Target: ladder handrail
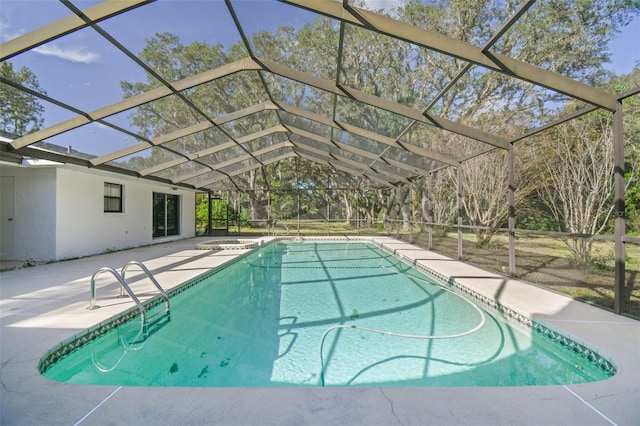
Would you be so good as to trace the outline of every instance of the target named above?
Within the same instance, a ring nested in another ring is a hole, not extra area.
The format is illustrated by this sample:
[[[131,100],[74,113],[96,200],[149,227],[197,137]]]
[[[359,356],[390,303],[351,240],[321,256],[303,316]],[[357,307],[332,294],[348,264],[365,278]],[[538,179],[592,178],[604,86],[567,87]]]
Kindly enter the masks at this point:
[[[124,280],[122,276],[118,272],[112,268],[106,267],[102,267],[96,271],[93,275],[91,279],[91,294],[90,305],[87,309],[91,310],[100,308],[100,306],[96,305],[96,284],[95,284],[97,276],[104,272],[108,272],[112,274],[119,282],[139,308],[141,312],[143,323],[146,318],[146,310],[143,305],[135,294]]]
[[[138,261],[130,261],[122,267],[120,274],[122,278],[122,280],[126,282],[125,277],[126,270],[131,266],[135,265],[140,267],[145,273],[155,286],[160,292],[165,301],[166,307],[169,310],[169,298],[167,294],[164,289],[163,289],[149,270],[144,264]],[[121,287],[121,296],[123,295],[123,291]]]
[[[140,330],[132,342],[126,344],[134,343],[141,335],[143,340],[147,339],[149,334],[153,332],[149,327],[157,327],[160,321],[165,321],[162,325],[166,324],[166,321],[170,321],[169,297],[146,266],[140,262],[136,261],[130,261],[122,267],[120,274],[114,268],[103,267],[96,271],[91,278],[91,293],[90,306],[86,309],[91,310],[100,308],[96,303],[96,280],[99,275],[105,272],[111,273],[121,285],[120,290],[120,295],[123,296],[125,290],[136,304],[140,311],[141,323]],[[147,311],[142,303],[125,280],[125,275],[126,271],[129,267],[134,265],[140,267],[160,292],[165,301],[165,309],[160,318],[158,313],[150,315],[147,319]],[[152,322],[147,323],[148,320]]]

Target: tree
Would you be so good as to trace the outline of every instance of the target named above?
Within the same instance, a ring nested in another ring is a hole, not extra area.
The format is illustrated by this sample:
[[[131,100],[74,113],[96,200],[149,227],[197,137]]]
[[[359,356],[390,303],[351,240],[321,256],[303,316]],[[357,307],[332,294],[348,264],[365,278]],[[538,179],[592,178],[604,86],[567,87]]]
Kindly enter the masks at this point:
[[[15,135],[20,136],[39,130],[42,126],[44,121],[42,117],[44,110],[37,97],[5,84],[0,84],[0,124],[2,131]],[[47,94],[40,86],[37,77],[32,71],[25,67],[15,70],[10,60],[0,63],[0,75],[6,79],[42,94]]]
[[[559,126],[546,134],[535,148],[541,163],[539,182],[544,183],[538,187],[539,199],[543,202],[557,224],[559,230],[577,234],[596,235],[613,228],[614,191],[613,134],[612,115],[598,111]],[[638,232],[640,221],[638,210],[640,206],[639,176],[640,160],[640,99],[637,95],[623,101],[625,168],[627,233]],[[593,240],[586,238],[565,238],[565,242],[571,250],[573,258],[580,264],[590,263]],[[622,93],[640,85],[640,66],[636,67],[628,76],[613,76],[607,86],[610,90]]]
[[[624,133],[625,155],[625,180],[627,183],[627,188],[625,200],[626,208],[626,232],[629,234],[636,234],[640,233],[640,170],[637,169],[640,164],[639,155],[640,157],[640,95],[636,95],[623,100]],[[619,93],[626,92],[634,88],[640,87],[640,61],[628,75],[614,77],[608,87]]]
[[[491,240],[496,228],[500,227],[506,220],[508,216],[507,190],[508,180],[507,174],[506,153],[502,151],[494,151],[479,157],[475,157],[462,163],[461,186],[458,190],[462,195],[462,206],[467,220],[470,225],[478,227],[473,229],[476,239],[476,244],[481,247],[487,245]],[[454,170],[448,169],[451,179],[455,181]]]
[[[421,110],[466,66],[466,62],[346,23],[344,35],[345,46],[338,70],[335,62],[340,34],[338,26],[330,19],[318,18],[298,29],[284,26],[272,33],[260,32],[253,35],[252,48],[256,56],[392,101]],[[605,76],[601,66],[607,58],[605,47],[618,28],[627,23],[639,6],[636,0],[557,0],[537,4],[490,49],[573,78],[600,84]],[[267,72],[245,71],[190,89],[186,95],[202,110],[214,117],[254,104],[259,100],[272,99],[394,138],[410,123],[406,117]],[[472,67],[428,112],[474,127],[497,133],[507,138],[555,117],[565,103],[564,97],[551,91],[481,67]],[[413,144],[440,154],[466,159],[463,172],[466,215],[468,222],[491,228],[506,220],[506,187],[504,153],[475,157],[487,149],[487,145],[426,124],[418,124],[400,138],[400,144]],[[481,46],[520,5],[521,1],[511,0],[498,4],[488,0],[447,0],[425,3],[418,0],[408,0],[394,12],[400,20]],[[140,57],[170,81],[213,68],[248,55],[241,42],[226,50],[197,42],[185,47],[175,35],[160,34],[149,40]],[[265,111],[224,126],[235,137],[247,135],[279,123],[313,132],[359,150],[363,150],[427,170],[441,164],[422,158],[414,165],[415,155],[397,146],[389,146],[284,112]],[[198,114],[173,95],[136,109],[134,121],[149,136],[161,135],[201,120]],[[253,219],[265,219],[268,189],[282,187],[273,177],[274,167],[261,167],[234,177],[232,182],[251,197]],[[355,160],[399,181],[408,173],[387,162],[379,161],[292,134],[287,135],[299,149],[308,146]],[[386,214],[397,214],[406,223],[415,218],[420,191],[396,188]],[[219,131],[216,135],[201,132],[170,147],[184,154],[191,154],[230,139]],[[353,191],[336,198],[337,191],[326,190],[322,194],[324,202],[341,203],[346,219],[352,214],[357,192]],[[213,166],[245,152],[236,147],[197,160]],[[322,165],[330,185],[357,186],[355,182]],[[123,84],[126,94],[139,93],[159,85],[150,75],[148,82]],[[185,162],[171,171],[176,176],[201,168]],[[484,196],[471,185],[481,182],[493,193]],[[309,211],[322,211],[320,204],[303,202]],[[144,158],[152,165],[160,160],[160,152]],[[293,205],[291,197],[279,196],[278,203]],[[491,233],[477,236],[483,245],[491,239]],[[533,167],[524,155],[519,168]],[[247,142],[242,146],[251,152],[255,142]],[[525,197],[528,185],[522,185],[518,192]],[[312,173],[305,165],[300,174]],[[376,195],[368,200],[382,203]],[[290,164],[285,159],[278,167]],[[434,209],[446,210],[446,205]]]
[[[437,227],[439,236],[444,236],[450,227],[455,221],[457,216],[456,211],[457,200],[456,187],[456,180],[452,178],[451,174],[448,169],[444,171],[433,173],[431,179],[425,181],[423,185],[421,206],[422,206],[423,217],[427,218],[431,217],[431,222],[442,226]]]
[[[545,159],[540,170],[540,184],[537,189],[539,197],[547,207],[560,227],[559,231],[578,234],[574,237],[568,237],[564,239],[575,261],[580,264],[590,263],[593,240],[583,236],[598,235],[606,229],[612,216],[614,208],[613,196],[614,192],[613,132],[611,114],[598,111],[563,124],[553,129],[537,146],[540,157]],[[627,185],[635,181],[635,176],[630,176]],[[630,170],[637,170],[637,164],[633,164]]]
[[[195,74],[219,67],[247,55],[238,45],[225,53],[221,45],[208,45],[199,41],[185,46],[175,34],[161,33],[148,40],[139,57],[168,81],[179,80]],[[199,109],[210,116],[215,117],[236,111],[254,103],[256,99],[265,98],[264,90],[255,72],[231,75],[190,89],[185,95]],[[178,96],[170,96],[139,106],[131,116],[133,124],[140,128],[142,134],[148,137],[157,137],[207,120],[196,109],[188,107]],[[204,150],[265,129],[277,123],[274,113],[252,115],[243,119],[234,121],[233,125],[207,129],[165,144],[168,148],[186,155],[198,153]],[[269,182],[262,176],[265,171],[260,168],[235,177],[234,182],[250,196],[252,221],[267,219],[266,201],[267,191],[256,186],[257,181]],[[251,144],[264,142],[262,139],[246,143],[244,148],[238,145],[198,158],[199,162],[214,168],[219,164],[245,154],[245,149],[251,150]],[[159,86],[160,82],[153,75],[148,75],[146,82],[120,82],[126,97],[142,93]],[[150,156],[138,156],[131,158],[130,162],[144,163],[148,167],[168,162],[177,157],[165,150],[153,149]],[[187,162],[179,166],[170,168],[165,177],[176,178],[186,174],[211,171],[205,166]]]
[[[621,26],[625,26],[639,9],[638,1],[588,0],[577,2],[566,0],[558,0],[551,2],[539,2],[499,39],[491,50],[590,84],[603,85],[608,75],[601,66],[609,59],[607,46]],[[472,66],[442,98],[431,111],[451,119],[507,137],[517,135],[564,112],[565,99],[561,95],[537,86],[528,84],[503,74]],[[466,220],[471,224],[491,229],[506,221],[508,215],[505,153],[475,156],[487,148],[476,142],[443,132],[442,136],[436,139],[417,136],[414,140],[428,140],[428,148],[445,153],[453,149],[460,158],[471,158],[462,164],[462,194]],[[436,3],[411,0],[396,11],[401,19],[423,28],[441,33],[481,46],[519,6],[522,2],[509,0],[497,8],[494,2],[485,0],[453,0]],[[412,73],[413,78],[427,80],[431,75],[436,88],[442,89],[465,64],[450,58],[442,58],[431,52],[416,49],[416,72]],[[527,160],[532,158],[525,145],[521,157],[516,157],[519,178],[516,204],[529,195],[536,162]],[[491,241],[492,231],[477,230],[477,244],[483,245]]]

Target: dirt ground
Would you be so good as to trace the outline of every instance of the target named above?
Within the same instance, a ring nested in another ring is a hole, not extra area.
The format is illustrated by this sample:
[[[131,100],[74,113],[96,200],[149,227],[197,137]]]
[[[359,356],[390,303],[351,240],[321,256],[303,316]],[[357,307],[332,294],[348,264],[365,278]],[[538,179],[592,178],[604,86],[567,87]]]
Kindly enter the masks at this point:
[[[570,252],[561,240],[547,237],[527,236],[519,236],[516,241],[516,277],[523,280],[570,296],[580,300],[610,309],[614,309],[614,281],[613,243],[599,242],[594,246],[594,262],[590,265],[578,265],[571,261]],[[464,235],[463,240],[463,260],[486,269],[508,274],[508,241],[506,236],[495,236],[488,247],[480,248],[475,245],[472,235]],[[627,296],[623,304],[623,312],[640,319],[640,246],[627,248],[625,292]],[[445,237],[433,237],[433,250],[452,257],[457,257],[457,234],[450,234]],[[412,236],[413,243],[426,248],[428,244],[428,234],[423,232],[410,235],[398,235],[402,239],[408,241]]]

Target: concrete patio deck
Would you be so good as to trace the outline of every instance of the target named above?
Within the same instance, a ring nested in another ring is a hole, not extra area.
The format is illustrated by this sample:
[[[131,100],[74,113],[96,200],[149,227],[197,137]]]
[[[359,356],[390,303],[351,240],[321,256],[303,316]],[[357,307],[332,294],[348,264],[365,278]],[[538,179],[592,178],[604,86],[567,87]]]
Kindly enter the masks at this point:
[[[195,238],[74,260],[0,272],[0,425],[93,425],[116,424],[139,425],[403,425],[508,425],[640,425],[640,322],[568,298],[513,279],[488,272],[390,238],[375,238],[384,246],[447,277],[453,277],[466,286],[549,325],[611,357],[619,372],[608,380],[587,384],[559,386],[460,388],[185,388],[70,385],[51,381],[38,374],[37,365],[40,357],[61,341],[132,306],[130,299],[117,299],[118,286],[105,275],[98,280],[98,310],[88,311],[90,278],[97,269],[106,266],[118,269],[131,260],[143,261],[165,288],[171,288],[245,252],[241,250],[209,251],[195,250],[196,244],[213,238]]]

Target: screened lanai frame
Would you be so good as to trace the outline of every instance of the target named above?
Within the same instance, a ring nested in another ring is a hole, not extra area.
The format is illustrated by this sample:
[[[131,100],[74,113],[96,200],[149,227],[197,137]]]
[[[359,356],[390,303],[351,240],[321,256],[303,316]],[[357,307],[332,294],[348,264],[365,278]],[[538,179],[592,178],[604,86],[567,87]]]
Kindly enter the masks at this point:
[[[509,179],[509,271],[515,273],[514,143],[569,120],[599,109],[613,114],[615,157],[615,311],[620,314],[625,276],[625,242],[640,242],[626,235],[624,211],[625,187],[622,100],[640,93],[640,87],[617,95],[496,52],[492,48],[537,1],[528,0],[479,47],[441,34],[432,32],[353,5],[349,1],[281,0],[273,5],[295,8],[330,19],[335,25],[338,40],[334,68],[314,73],[298,70],[256,52],[244,24],[240,2],[225,0],[224,4],[246,51],[245,57],[210,70],[174,81],[148,65],[136,54],[120,43],[117,35],[104,27],[112,18],[144,8],[154,0],[106,1],[81,10],[71,0],[60,0],[70,14],[0,45],[0,61],[8,60],[80,30],[92,30],[160,83],[157,88],[87,111],[0,77],[0,83],[25,92],[66,111],[72,117],[1,145],[2,152],[85,166],[210,193],[221,188],[221,182],[226,182],[231,190],[242,191],[232,177],[287,158],[295,157],[327,165],[340,172],[359,176],[361,184],[373,187],[393,187],[436,172],[445,167],[457,167],[468,159],[497,149],[507,151]],[[476,71],[497,73],[549,90],[587,106],[572,114],[509,137],[458,122],[436,114],[434,108],[462,78]],[[354,53],[345,42],[345,34],[353,30],[370,32],[460,62],[460,70],[435,96],[418,106],[374,95],[348,84],[343,73],[359,71],[345,69],[345,57]],[[121,124],[127,112],[139,107],[173,98],[177,99],[200,118],[188,126],[154,137],[148,137]],[[231,112],[210,111],[189,96],[192,88],[237,77],[253,79],[263,92],[255,101]],[[95,155],[64,148],[50,142],[63,139],[65,133],[92,125],[101,125],[126,136],[130,142],[126,147]],[[401,131],[395,134],[341,117],[341,108],[368,108],[401,123]],[[441,139],[452,135],[477,144],[474,153],[459,154],[453,150],[417,144],[411,134],[417,129],[427,129]],[[275,95],[283,81],[298,85],[304,92],[326,100],[318,109],[303,108]],[[154,150],[161,149],[170,159],[138,169],[128,166],[125,159]],[[206,132],[214,134],[215,144],[190,151],[180,150],[180,140],[200,137]],[[235,129],[240,120],[264,116],[262,129],[238,135]]]

